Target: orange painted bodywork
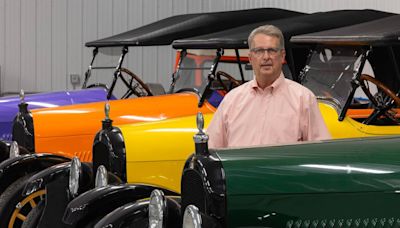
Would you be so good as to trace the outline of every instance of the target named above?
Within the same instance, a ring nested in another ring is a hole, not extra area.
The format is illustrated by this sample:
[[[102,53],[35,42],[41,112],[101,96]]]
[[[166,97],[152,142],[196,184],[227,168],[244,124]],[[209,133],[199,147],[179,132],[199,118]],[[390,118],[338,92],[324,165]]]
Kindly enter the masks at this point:
[[[105,118],[104,110],[105,102],[95,102],[97,103],[75,105],[36,110],[32,110],[35,134],[35,151],[55,154],[70,157],[77,156],[83,161],[91,161],[92,157],[91,151],[95,135],[100,130],[102,125],[101,121]],[[193,93],[179,93],[179,94],[156,96],[158,97],[146,97],[123,100],[108,101],[111,108],[110,117],[113,121],[113,125],[119,125],[132,123],[158,121],[173,118],[197,114],[198,111],[205,113],[215,112],[215,108],[207,103],[198,109],[198,103],[199,99],[197,95]]]

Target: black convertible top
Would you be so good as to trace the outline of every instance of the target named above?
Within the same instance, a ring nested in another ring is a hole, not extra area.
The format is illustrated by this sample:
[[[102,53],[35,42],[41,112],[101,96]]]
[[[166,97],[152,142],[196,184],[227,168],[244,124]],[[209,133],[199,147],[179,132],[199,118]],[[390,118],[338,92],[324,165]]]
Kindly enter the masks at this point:
[[[162,45],[168,45],[177,39],[184,38],[206,34],[247,24],[263,21],[290,17],[295,16],[302,15],[305,13],[273,8],[262,8],[260,9],[253,9],[233,11],[206,13],[189,14],[173,16],[132,30],[106,38],[86,43],[86,47],[101,47],[124,46],[139,46]]]
[[[292,37],[291,42],[300,43],[322,43],[329,44],[352,45],[372,45],[376,46],[385,45],[400,44],[400,15],[395,15],[388,17],[384,18],[351,26],[335,29],[313,33],[302,35]]]
[[[173,42],[173,47],[177,49],[208,49],[215,48],[238,49],[248,48],[247,39],[250,32],[257,27],[266,24],[273,24],[281,29],[286,39],[286,47],[291,44],[289,42],[290,37],[295,35],[313,32],[335,28],[356,24],[377,19],[394,15],[395,14],[380,11],[370,10],[337,10],[339,11],[334,11],[314,13],[309,15],[305,15],[277,20],[266,20],[262,22],[244,25],[236,28],[192,38],[177,40]]]

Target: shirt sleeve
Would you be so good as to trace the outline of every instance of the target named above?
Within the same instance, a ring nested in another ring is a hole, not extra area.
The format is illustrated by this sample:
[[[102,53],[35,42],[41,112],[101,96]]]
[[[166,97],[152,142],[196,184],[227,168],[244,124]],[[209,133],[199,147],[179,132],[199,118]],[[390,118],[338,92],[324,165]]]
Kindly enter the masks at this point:
[[[207,135],[208,133],[209,137],[208,147],[211,148],[217,149],[218,148],[223,148],[227,147],[226,130],[226,128],[224,118],[224,108],[225,110],[224,99],[221,104],[219,106],[211,121],[207,130]]]
[[[309,94],[307,97],[305,104],[305,113],[303,135],[303,141],[325,140],[330,139],[331,139],[331,136],[328,130],[323,118],[319,109],[318,103],[316,98],[313,94]]]

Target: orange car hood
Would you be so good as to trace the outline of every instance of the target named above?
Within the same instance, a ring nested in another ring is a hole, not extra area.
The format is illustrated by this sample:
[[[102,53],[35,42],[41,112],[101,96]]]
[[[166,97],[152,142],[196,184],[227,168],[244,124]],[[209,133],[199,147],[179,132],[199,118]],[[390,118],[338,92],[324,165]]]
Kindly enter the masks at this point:
[[[122,100],[117,100],[109,101],[110,107],[110,117],[113,121],[113,125],[117,125],[130,123],[141,122],[157,121],[170,118],[192,115],[200,111],[204,113],[214,112],[216,109],[206,102],[202,108],[198,108],[198,103],[199,99],[197,95],[193,93],[178,93],[180,94],[165,95],[153,97],[146,97]],[[100,130],[102,125],[101,121],[105,118],[104,107],[106,102],[98,102],[94,103],[66,106],[55,108],[49,108],[36,110],[32,110],[32,114],[34,122],[35,137],[53,137],[83,135],[94,135]]]

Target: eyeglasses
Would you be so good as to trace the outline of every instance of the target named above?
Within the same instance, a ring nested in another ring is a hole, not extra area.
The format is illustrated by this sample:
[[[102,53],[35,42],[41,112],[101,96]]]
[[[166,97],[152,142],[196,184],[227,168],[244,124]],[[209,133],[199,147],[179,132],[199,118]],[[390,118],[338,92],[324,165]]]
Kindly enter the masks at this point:
[[[275,57],[278,53],[278,52],[283,49],[279,48],[253,48],[249,50],[257,57],[261,57],[265,55],[265,52],[267,52],[269,56]]]

